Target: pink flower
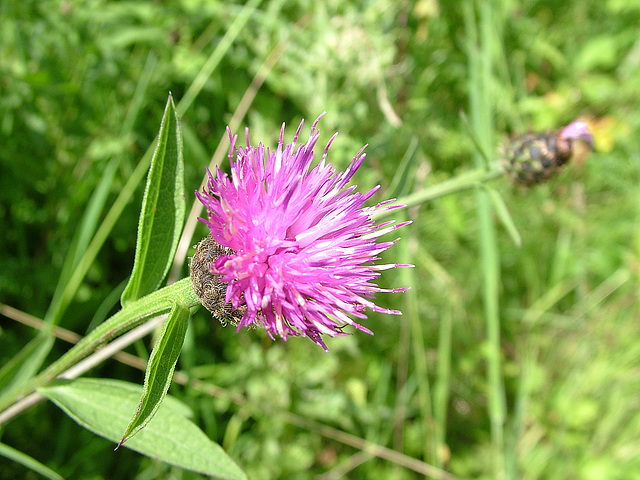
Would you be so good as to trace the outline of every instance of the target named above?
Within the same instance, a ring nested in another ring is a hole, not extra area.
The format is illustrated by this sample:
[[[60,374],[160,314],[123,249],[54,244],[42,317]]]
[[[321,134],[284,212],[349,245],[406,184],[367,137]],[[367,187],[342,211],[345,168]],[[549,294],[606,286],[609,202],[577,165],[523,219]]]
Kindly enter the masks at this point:
[[[298,127],[292,143],[284,145],[284,124],[277,148],[273,151],[263,145],[251,146],[246,129],[246,147],[238,146],[230,131],[231,145],[230,151],[231,177],[217,168],[215,176],[209,171],[208,188],[195,194],[207,210],[207,219],[201,219],[208,227],[215,242],[234,251],[221,255],[210,266],[210,272],[227,284],[225,302],[244,312],[237,326],[262,325],[271,337],[306,336],[325,349],[321,334],[333,337],[348,335],[342,329],[347,325],[372,333],[353,319],[366,319],[365,310],[394,314],[401,312],[379,307],[373,303],[376,292],[399,292],[405,288],[383,289],[373,283],[381,271],[403,265],[375,265],[378,255],[397,241],[378,242],[378,237],[410,222],[393,225],[391,221],[376,225],[370,215],[376,211],[392,209],[388,200],[370,208],[363,205],[380,187],[376,187],[365,194],[357,193],[356,186],[346,185],[365,159],[364,147],[355,156],[346,171],[338,172],[326,160],[329,147],[336,135],[329,142],[319,163],[312,169],[313,149],[319,137],[317,126],[320,116],[313,125],[307,143],[297,144],[303,123]]]
[[[574,121],[562,129],[560,136],[562,139],[579,140],[586,142],[593,151],[594,145],[593,140],[593,136],[591,132],[587,123],[583,121]]]

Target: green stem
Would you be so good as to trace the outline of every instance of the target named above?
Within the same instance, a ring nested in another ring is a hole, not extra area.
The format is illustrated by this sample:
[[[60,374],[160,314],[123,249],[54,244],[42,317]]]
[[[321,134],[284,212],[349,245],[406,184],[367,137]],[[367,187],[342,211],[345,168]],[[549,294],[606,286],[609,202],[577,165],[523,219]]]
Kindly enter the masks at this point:
[[[402,205],[408,207],[424,203],[449,194],[455,193],[473,188],[504,175],[503,171],[499,169],[488,169],[480,168],[462,174],[427,188],[410,194],[395,200],[394,205]],[[383,210],[371,216],[375,219],[377,219],[393,212],[395,210]]]
[[[199,305],[200,301],[193,291],[190,278],[185,278],[171,285],[156,291],[131,303],[108,319],[81,340],[65,354],[39,374],[12,392],[0,399],[0,411],[3,411],[21,397],[28,394],[50,382],[70,367],[94,351],[100,346],[107,342],[140,325],[150,318],[168,312],[174,304],[179,303],[190,307]]]

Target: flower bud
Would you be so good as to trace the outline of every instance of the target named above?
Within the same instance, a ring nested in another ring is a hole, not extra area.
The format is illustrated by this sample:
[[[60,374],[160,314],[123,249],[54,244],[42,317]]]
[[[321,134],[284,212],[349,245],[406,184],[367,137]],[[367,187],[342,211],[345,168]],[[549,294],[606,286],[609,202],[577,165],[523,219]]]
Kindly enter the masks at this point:
[[[586,143],[589,149],[593,150],[593,138],[586,123],[581,121],[576,121],[559,130],[548,132],[534,132],[512,137],[503,147],[501,153],[501,165],[514,184],[529,186],[544,182],[563,167],[574,155],[574,148],[579,141]]]

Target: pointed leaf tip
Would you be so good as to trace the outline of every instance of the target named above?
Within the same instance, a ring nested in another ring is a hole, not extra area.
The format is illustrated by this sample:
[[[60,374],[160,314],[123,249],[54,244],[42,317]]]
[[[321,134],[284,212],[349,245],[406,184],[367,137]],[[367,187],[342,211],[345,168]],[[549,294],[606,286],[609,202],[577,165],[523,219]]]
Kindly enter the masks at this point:
[[[184,192],[184,172],[182,148],[182,137],[180,124],[171,93],[169,94],[148,175],[139,220],[134,265],[129,281],[122,294],[121,301],[123,306],[156,290],[160,285],[169,270],[177,247],[184,222],[186,208]]]
[[[496,214],[510,236],[515,245],[519,248],[521,247],[522,243],[521,237],[515,224],[503,199],[497,191],[485,185],[483,186],[487,192],[492,203]]]
[[[155,344],[146,369],[143,394],[137,409],[116,449],[145,427],[153,418],[166,395],[171,382],[175,367],[182,348],[187,329],[190,312],[187,306],[180,304],[175,304],[171,311]]]

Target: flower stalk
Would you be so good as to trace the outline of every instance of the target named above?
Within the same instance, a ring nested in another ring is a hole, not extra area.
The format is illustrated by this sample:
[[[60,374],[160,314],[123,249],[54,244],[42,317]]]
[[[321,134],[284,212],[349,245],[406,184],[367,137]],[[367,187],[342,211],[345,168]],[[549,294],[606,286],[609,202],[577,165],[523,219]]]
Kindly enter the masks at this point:
[[[156,291],[129,304],[97,327],[61,357],[39,374],[21,386],[10,392],[0,399],[0,411],[4,411],[9,406],[22,397],[49,383],[69,368],[93,352],[96,348],[138,326],[151,318],[168,312],[174,304],[179,303],[190,307],[199,305],[200,301],[193,291],[190,278],[185,278],[171,285]]]
[[[498,178],[504,176],[504,172],[497,168],[493,169],[477,169],[467,172],[424,189],[397,199],[390,207],[396,206],[399,208],[415,206],[450,194],[459,192],[473,188]],[[383,217],[391,212],[388,210],[375,212],[371,216],[372,219],[378,219]]]

